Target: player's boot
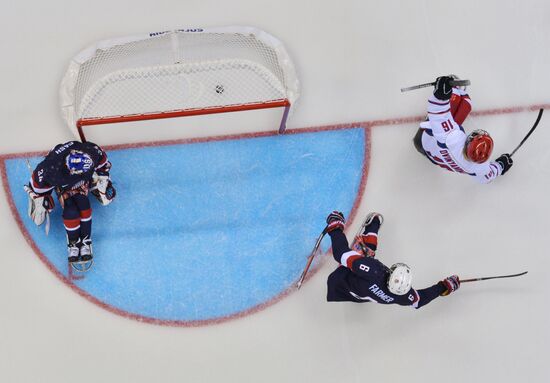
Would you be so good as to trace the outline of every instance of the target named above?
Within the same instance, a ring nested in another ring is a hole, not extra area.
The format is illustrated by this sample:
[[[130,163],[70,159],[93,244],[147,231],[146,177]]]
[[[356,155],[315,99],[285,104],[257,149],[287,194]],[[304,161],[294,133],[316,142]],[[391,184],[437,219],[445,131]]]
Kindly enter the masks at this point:
[[[71,265],[72,264],[79,261],[80,253],[80,240],[76,240],[78,241],[69,241],[67,247],[68,245],[68,261]]]
[[[377,243],[377,238],[371,238],[373,234],[377,235],[378,232],[383,223],[383,217],[380,213],[372,212],[366,216],[364,221],[358,231],[353,243],[352,248],[357,251],[360,252],[366,256],[374,257],[376,251],[371,248],[373,246],[375,250]],[[370,243],[370,247],[368,246]]]
[[[86,237],[82,240],[82,243],[80,249],[80,261],[83,262],[87,262],[92,261],[93,257],[92,248],[92,242],[90,238]]]
[[[80,239],[76,242],[69,242],[68,246],[69,250],[69,255],[68,260],[71,267],[76,271],[80,272],[84,272],[89,271],[93,264],[93,259],[91,245],[91,240],[87,236],[84,240],[80,240]]]
[[[376,231],[377,232],[382,225],[384,220],[383,216],[380,213],[372,212],[365,217],[365,219],[358,232],[358,235],[365,235],[369,231],[371,224],[375,225]]]

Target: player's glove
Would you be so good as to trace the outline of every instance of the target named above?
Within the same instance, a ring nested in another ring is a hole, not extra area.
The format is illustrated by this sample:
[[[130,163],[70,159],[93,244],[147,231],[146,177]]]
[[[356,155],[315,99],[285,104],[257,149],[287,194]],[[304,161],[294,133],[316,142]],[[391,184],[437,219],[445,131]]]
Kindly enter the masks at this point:
[[[433,94],[437,99],[446,101],[450,99],[452,95],[452,90],[453,88],[450,83],[454,78],[450,76],[440,76],[435,81],[434,90]]]
[[[112,184],[109,175],[99,175],[96,173],[93,174],[91,192],[98,200],[102,205],[106,206],[112,202],[116,195],[116,190]]]
[[[28,216],[32,219],[35,224],[39,226],[43,223],[47,216],[53,209],[55,205],[54,200],[51,193],[43,194],[38,194],[28,185],[24,185],[24,189],[27,194],[29,198],[28,205]]]
[[[511,168],[513,164],[513,160],[510,154],[502,154],[501,156],[496,159],[496,161],[501,167],[502,168],[501,175],[503,175]]]
[[[446,289],[441,295],[446,296],[455,291],[459,289],[460,285],[460,280],[458,276],[457,275],[453,275],[449,277],[448,277],[441,281]]]
[[[326,232],[328,233],[334,230],[339,229],[343,230],[345,226],[345,219],[343,213],[338,211],[332,211],[328,216],[326,220],[327,225]]]

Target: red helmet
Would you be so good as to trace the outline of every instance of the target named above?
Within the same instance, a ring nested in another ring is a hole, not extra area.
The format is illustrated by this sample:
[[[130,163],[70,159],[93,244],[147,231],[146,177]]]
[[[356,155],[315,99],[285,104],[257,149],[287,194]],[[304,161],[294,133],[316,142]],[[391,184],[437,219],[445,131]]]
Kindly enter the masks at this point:
[[[492,152],[493,148],[493,141],[488,132],[481,130],[476,130],[469,134],[466,140],[465,147],[465,154],[468,159],[473,162],[478,163],[482,163],[486,162],[489,158]]]

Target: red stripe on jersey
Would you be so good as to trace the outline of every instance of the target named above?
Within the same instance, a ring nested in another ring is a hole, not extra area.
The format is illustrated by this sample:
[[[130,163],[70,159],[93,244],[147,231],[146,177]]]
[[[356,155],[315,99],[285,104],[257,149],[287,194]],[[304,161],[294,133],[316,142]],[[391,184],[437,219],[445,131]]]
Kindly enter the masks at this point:
[[[364,256],[358,255],[354,255],[349,257],[346,262],[346,266],[351,269],[352,267],[353,262],[358,259],[362,258]]]
[[[77,229],[80,225],[80,218],[75,218],[77,219],[65,219],[63,220],[65,227],[69,230],[73,230]]]
[[[35,176],[34,171],[31,176],[32,183],[32,187],[35,188],[40,188],[40,187],[36,181],[35,178]]]
[[[440,112],[429,112],[428,110],[428,114],[442,114],[446,113],[450,111],[450,108],[449,108],[445,110]]]
[[[449,101],[443,102],[441,103],[430,100],[427,101],[432,104],[437,105],[443,106],[449,104]]]
[[[376,246],[377,246],[377,236],[371,233],[367,233],[367,235],[364,235],[363,238],[363,242],[366,244],[370,244]]]
[[[48,192],[52,190],[54,187],[46,183],[42,186],[35,180],[35,173],[33,172],[31,176],[31,180],[30,184],[34,192],[38,194],[43,194]]]
[[[95,170],[97,170],[109,164],[107,157],[104,151],[103,154],[98,164],[95,168]],[[108,168],[107,171],[109,170]],[[108,167],[110,167],[109,165]]]
[[[92,209],[91,208],[84,210],[80,211],[80,218],[83,219],[87,219],[91,217],[92,213]]]

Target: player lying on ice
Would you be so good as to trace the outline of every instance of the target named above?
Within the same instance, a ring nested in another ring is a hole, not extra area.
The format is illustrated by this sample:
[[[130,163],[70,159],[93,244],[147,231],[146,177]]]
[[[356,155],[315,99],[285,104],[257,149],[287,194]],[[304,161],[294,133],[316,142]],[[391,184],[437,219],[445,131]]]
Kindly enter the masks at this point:
[[[509,154],[503,154],[494,161],[488,161],[493,149],[493,140],[485,130],[475,130],[467,136],[462,125],[471,110],[471,101],[465,90],[458,87],[452,87],[449,82],[457,76],[443,76],[436,79],[433,95],[428,100],[428,120],[422,123],[413,140],[416,149],[433,163],[450,171],[474,176],[480,183],[489,183],[497,177],[506,173],[514,163]]]
[[[88,195],[90,190],[103,205],[107,205],[115,198],[116,192],[110,180],[109,173],[111,166],[106,154],[99,146],[90,142],[71,141],[64,144],[56,145],[38,165],[32,173],[29,184],[24,187],[29,196],[29,215],[37,225],[41,225],[54,207],[52,192],[54,188],[63,211],[62,215],[67,237],[68,249],[68,262],[76,269],[82,272],[90,268],[93,259],[91,234],[92,224],[92,211]]]
[[[376,302],[383,304],[395,304],[420,308],[440,296],[446,296],[460,287],[459,276],[453,275],[425,289],[418,290],[412,289],[412,279],[410,267],[402,263],[396,263],[389,268],[375,258],[378,232],[383,222],[383,216],[377,213],[370,213],[366,218],[350,249],[344,232],[345,220],[341,212],[333,211],[327,218],[327,231],[331,238],[333,258],[341,264],[328,278],[328,284],[327,301]]]

